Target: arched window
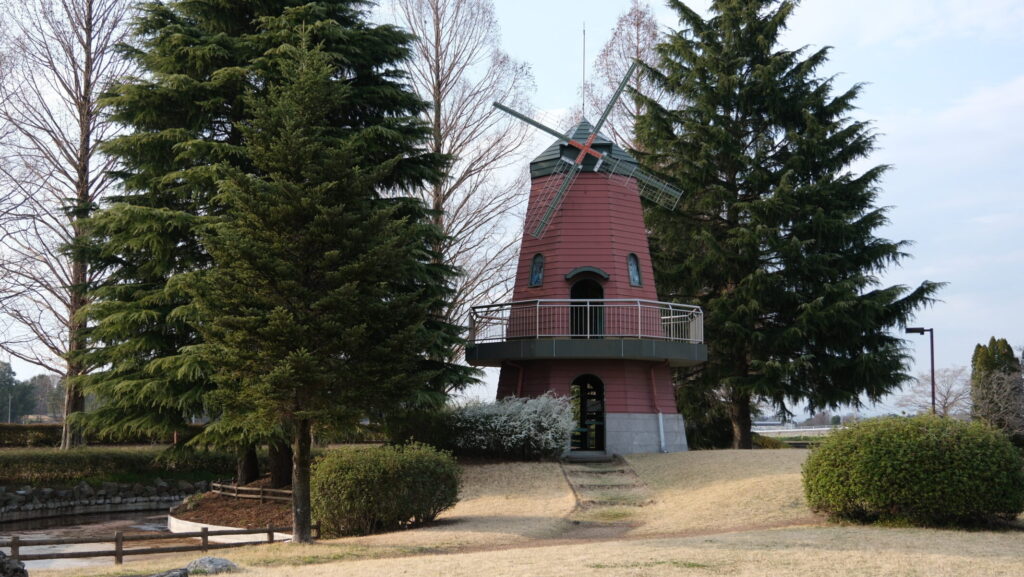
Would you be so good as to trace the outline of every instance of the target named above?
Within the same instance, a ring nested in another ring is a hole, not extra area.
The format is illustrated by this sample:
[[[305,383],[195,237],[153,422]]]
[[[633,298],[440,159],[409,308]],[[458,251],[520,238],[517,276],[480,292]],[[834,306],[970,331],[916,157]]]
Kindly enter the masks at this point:
[[[530,274],[529,286],[534,287],[541,286],[543,282],[544,262],[544,256],[539,253],[533,256]]]
[[[642,286],[638,257],[634,254],[629,254],[627,259],[628,271],[630,285],[635,286]]]

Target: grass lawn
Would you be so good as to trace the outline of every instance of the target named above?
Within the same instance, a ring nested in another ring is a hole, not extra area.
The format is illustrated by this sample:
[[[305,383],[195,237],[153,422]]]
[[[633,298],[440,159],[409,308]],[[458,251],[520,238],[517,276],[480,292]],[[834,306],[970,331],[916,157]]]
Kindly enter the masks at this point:
[[[965,575],[1019,575],[1024,573],[1024,531],[964,531],[830,525],[805,508],[800,485],[800,466],[808,452],[801,450],[711,451],[664,455],[638,455],[627,458],[655,501],[643,507],[623,507],[617,523],[627,522],[628,530],[611,536],[582,532],[571,521],[575,501],[560,467],[553,463],[467,466],[462,502],[435,526],[392,534],[327,541],[310,546],[277,545],[213,552],[241,564],[245,575],[260,577],[361,575],[366,576],[563,576],[583,572],[599,576],[760,575],[899,575],[942,576]],[[34,571],[33,577],[84,575],[143,575],[183,565],[200,554],[128,563],[118,571],[112,567],[70,571]]]

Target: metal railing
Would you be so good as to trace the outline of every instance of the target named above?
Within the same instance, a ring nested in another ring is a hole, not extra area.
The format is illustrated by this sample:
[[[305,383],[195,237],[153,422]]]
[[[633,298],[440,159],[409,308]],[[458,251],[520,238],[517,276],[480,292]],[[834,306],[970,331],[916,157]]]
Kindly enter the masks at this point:
[[[657,301],[620,299],[566,299],[562,300],[532,300],[473,307],[470,318],[470,344],[522,339],[571,338],[591,339],[606,338],[634,338],[699,343],[703,343],[703,315],[700,307]]]

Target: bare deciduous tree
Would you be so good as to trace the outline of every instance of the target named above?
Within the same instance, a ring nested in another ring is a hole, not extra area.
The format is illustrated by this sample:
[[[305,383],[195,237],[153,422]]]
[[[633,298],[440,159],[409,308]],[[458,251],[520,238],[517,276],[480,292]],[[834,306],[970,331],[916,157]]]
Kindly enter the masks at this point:
[[[973,404],[973,415],[1013,436],[1024,436],[1024,374],[1020,371],[993,371],[981,377],[971,384],[971,396]]]
[[[3,12],[10,16],[11,35],[6,47],[11,63],[0,84],[0,122],[9,134],[0,153],[0,252],[0,347],[12,356],[64,377],[67,383],[88,370],[75,356],[82,346],[83,325],[78,313],[84,305],[87,287],[97,280],[83,253],[72,249],[80,244],[85,234],[82,224],[114,182],[108,174],[113,165],[98,149],[114,130],[113,125],[105,119],[98,101],[104,86],[128,73],[128,63],[116,53],[116,46],[125,38],[129,0],[21,0],[2,2]],[[68,384],[64,409],[65,417],[84,408],[84,399],[78,388]],[[66,421],[61,447],[66,448],[82,442]]]
[[[399,24],[417,36],[408,70],[412,87],[422,98],[434,103],[426,118],[433,130],[429,145],[433,152],[449,155],[455,160],[447,179],[441,184],[417,191],[425,202],[436,211],[435,222],[449,238],[439,250],[446,262],[461,269],[464,274],[459,280],[445,320],[464,325],[470,307],[483,302],[501,300],[509,296],[516,258],[521,215],[519,210],[525,200],[526,173],[520,169],[523,149],[530,136],[529,127],[492,107],[493,100],[523,111],[529,111],[528,95],[535,85],[528,65],[515,61],[500,49],[498,24],[491,0],[394,0],[394,12]],[[452,359],[457,359],[462,351],[453,351]]]
[[[640,0],[632,0],[630,9],[619,17],[611,37],[599,53],[594,65],[594,77],[585,85],[585,98],[590,112],[596,114],[604,109],[612,95],[634,61],[638,61],[653,67],[657,62],[656,46],[660,40],[660,33],[657,21],[649,4]],[[618,100],[612,109],[602,131],[621,146],[631,149],[635,147],[633,127],[636,115],[642,112],[637,98],[623,97]],[[664,102],[668,95],[643,74],[635,74],[629,83],[634,90],[655,101]]]
[[[971,389],[968,369],[964,367],[950,367],[936,370],[935,377],[935,406],[936,414],[946,416],[969,415],[971,410]],[[921,373],[897,401],[897,406],[916,414],[931,413],[931,375],[927,373]]]

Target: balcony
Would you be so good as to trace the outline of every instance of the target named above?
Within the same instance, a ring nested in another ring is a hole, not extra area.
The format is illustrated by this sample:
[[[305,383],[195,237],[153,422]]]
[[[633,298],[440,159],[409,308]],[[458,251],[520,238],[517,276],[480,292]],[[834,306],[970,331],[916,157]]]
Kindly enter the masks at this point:
[[[649,361],[667,361],[674,366],[690,366],[706,360],[706,348],[703,344],[703,316],[700,307],[655,301],[616,299],[584,300],[566,300],[523,301],[473,307],[470,320],[470,337],[466,357],[470,364],[485,366],[500,366],[502,360],[554,359],[559,358],[604,359],[629,359]]]

